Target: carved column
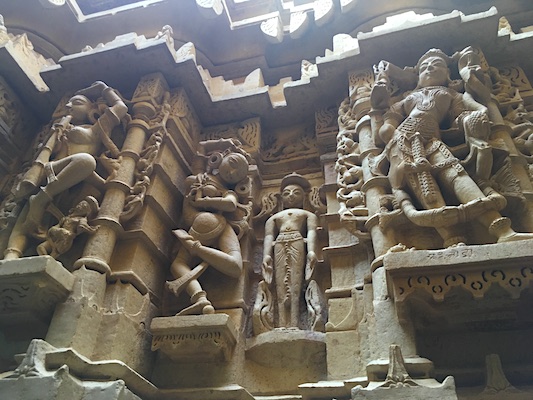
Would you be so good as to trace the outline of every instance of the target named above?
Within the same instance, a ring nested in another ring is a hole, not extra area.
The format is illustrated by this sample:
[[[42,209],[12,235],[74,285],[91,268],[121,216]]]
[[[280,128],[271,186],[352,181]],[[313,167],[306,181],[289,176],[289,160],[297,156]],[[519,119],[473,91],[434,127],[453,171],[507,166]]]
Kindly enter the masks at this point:
[[[155,114],[157,105],[162,99],[167,86],[162,75],[156,77],[152,76],[145,77],[140,83],[133,97],[133,120],[128,124],[126,137],[121,151],[119,161],[120,165],[114,177],[107,184],[107,188],[96,222],[99,227],[98,231],[89,239],[82,256],[74,265],[78,268],[83,265],[101,272],[112,275],[111,269],[109,265],[118,235],[123,229],[119,219],[124,208],[125,199],[133,184],[136,165],[150,129],[149,121]],[[141,292],[147,290],[142,288],[140,282],[136,282]],[[131,275],[128,280],[136,280]],[[120,279],[126,279],[122,275]]]
[[[118,160],[118,168],[111,173],[106,184],[106,191],[97,217],[94,222],[99,228],[94,235],[88,239],[81,258],[74,263],[77,280],[69,300],[58,307],[53,319],[46,340],[56,347],[73,347],[82,354],[94,360],[103,359],[119,359],[141,373],[147,373],[150,367],[150,361],[146,359],[151,356],[146,340],[148,333],[143,331],[154,311],[151,305],[146,284],[129,268],[122,268],[119,262],[115,265],[111,262],[118,238],[124,231],[120,218],[123,212],[126,200],[135,182],[137,164],[150,131],[150,119],[156,114],[156,110],[167,91],[167,86],[161,74],[146,76],[140,83],[133,97],[133,118],[128,125],[125,139]],[[131,332],[131,341],[124,340],[123,331]]]

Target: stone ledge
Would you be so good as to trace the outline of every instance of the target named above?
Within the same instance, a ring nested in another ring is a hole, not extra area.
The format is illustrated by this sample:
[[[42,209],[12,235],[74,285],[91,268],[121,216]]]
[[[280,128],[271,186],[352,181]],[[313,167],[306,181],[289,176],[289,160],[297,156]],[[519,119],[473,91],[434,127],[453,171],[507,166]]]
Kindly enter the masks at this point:
[[[304,365],[315,365],[321,358],[325,358],[326,349],[325,338],[325,333],[319,332],[302,330],[294,328],[279,328],[266,332],[247,340],[246,351],[246,357],[264,366],[289,368]]]
[[[0,323],[8,325],[15,325],[21,323],[27,323],[32,320],[47,318],[52,314],[57,304],[65,300],[73,287],[75,277],[58,262],[50,256],[38,256],[9,260],[0,260]]]
[[[150,329],[153,335],[152,344],[152,350],[161,352],[175,362],[195,362],[228,361],[231,357],[237,341],[237,330],[228,314],[215,314],[211,315],[200,315],[165,317],[153,318]]]
[[[468,291],[477,299],[483,298],[491,285],[496,284],[502,287],[515,299],[519,297],[523,290],[527,289],[533,278],[533,248],[531,239],[517,242],[485,245],[465,246],[440,250],[427,250],[409,251],[387,254],[384,258],[384,265],[393,287],[395,301],[403,301],[417,289],[423,290],[430,294],[435,301],[442,302],[449,291],[454,287],[460,287]]]
[[[399,384],[395,386],[379,386],[382,384],[373,382],[364,388],[360,386],[353,388],[351,400],[368,399],[385,400],[389,399],[393,400],[400,399],[421,399],[428,400],[432,399],[439,400],[457,400],[457,396],[455,390],[455,382],[453,377],[447,377],[442,384],[433,379],[425,379],[413,381],[416,386],[405,385]]]

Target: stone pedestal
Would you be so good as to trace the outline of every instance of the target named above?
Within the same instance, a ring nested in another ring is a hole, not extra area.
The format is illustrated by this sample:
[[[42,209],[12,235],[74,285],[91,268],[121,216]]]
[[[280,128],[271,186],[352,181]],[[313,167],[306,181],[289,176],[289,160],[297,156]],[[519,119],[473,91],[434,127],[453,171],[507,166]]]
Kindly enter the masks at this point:
[[[58,262],[48,255],[11,260],[0,261],[0,322],[3,326],[25,324],[37,321],[41,322],[49,318],[53,312],[56,304],[65,300],[73,287],[74,279],[73,275]]]
[[[359,386],[352,389],[351,396],[352,400],[372,399],[381,400],[432,400],[457,400],[457,396],[455,390],[455,385],[453,377],[447,377],[442,384],[432,379],[415,381],[415,385],[406,385],[398,384],[395,386],[381,386],[375,383],[371,383],[365,388]]]
[[[293,328],[277,328],[274,330],[263,333],[253,338],[248,339],[246,349],[246,357],[254,361],[259,364],[270,367],[296,368],[301,365],[313,365],[320,359],[325,358],[325,334],[320,332],[306,331]]]
[[[215,314],[210,315],[163,317],[152,319],[151,330],[153,335],[152,346],[153,351],[159,351],[175,362],[195,362],[230,361],[237,339],[237,331],[228,314]]]

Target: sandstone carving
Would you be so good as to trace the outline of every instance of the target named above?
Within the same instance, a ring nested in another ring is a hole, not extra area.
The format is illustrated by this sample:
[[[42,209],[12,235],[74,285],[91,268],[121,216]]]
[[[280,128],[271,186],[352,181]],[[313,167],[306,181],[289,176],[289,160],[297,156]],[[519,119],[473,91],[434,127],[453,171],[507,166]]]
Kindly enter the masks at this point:
[[[273,212],[278,205],[278,196],[283,208],[266,220],[262,270],[263,281],[259,284],[258,293],[254,310],[254,333],[260,333],[276,327],[316,329],[323,324],[324,313],[321,303],[321,294],[317,283],[312,279],[317,262],[317,237],[318,219],[316,215],[304,208],[304,202],[311,188],[309,182],[301,175],[293,173],[283,177],[279,195],[271,195],[263,199],[263,208],[258,218]],[[306,295],[305,297],[310,323],[307,328],[300,323],[301,303],[304,287]]]
[[[437,49],[432,49],[422,56],[415,67],[402,69],[383,61],[375,69],[376,77],[369,96],[372,112],[356,108],[366,92],[366,85],[359,85],[351,108],[343,115],[353,115],[360,112],[359,118],[354,118],[352,130],[365,122],[364,112],[368,112],[372,128],[373,140],[379,150],[368,156],[367,161],[374,176],[387,175],[393,197],[382,193],[380,223],[385,230],[401,217],[418,226],[435,228],[442,238],[444,247],[463,244],[473,240],[465,235],[464,222],[477,220],[500,242],[528,239],[533,235],[517,233],[511,227],[511,220],[500,213],[507,205],[506,188],[519,184],[513,173],[508,151],[491,128],[490,121],[500,122],[501,118],[494,100],[491,75],[483,69],[482,54],[470,46],[452,58]],[[353,214],[353,207],[364,203],[360,191],[362,186],[361,151],[350,133],[350,126],[345,124],[338,141],[339,158],[337,165],[340,189],[338,195],[341,205],[341,216]],[[455,61],[462,81],[450,81],[450,68]]]
[[[97,231],[97,227],[89,225],[89,220],[95,217],[98,211],[98,202],[94,197],[90,196],[83,200],[70,210],[69,214],[61,218],[57,224],[48,229],[46,236],[46,240],[37,247],[37,251],[39,255],[50,255],[55,258],[67,252],[72,246],[75,238],[82,233],[86,233],[91,234]]]
[[[198,281],[199,277],[210,265],[234,280],[240,276],[243,266],[239,237],[245,233],[249,212],[248,203],[242,204],[236,187],[247,180],[250,156],[240,148],[240,142],[232,139],[221,139],[201,142],[202,151],[198,156],[205,165],[203,171],[186,179],[189,187],[184,203],[183,214],[188,230],[180,229],[172,231],[181,243],[181,247],[171,267],[171,272],[176,279],[167,283],[167,288],[177,296],[184,288],[190,296],[192,305],[181,311],[178,315],[195,314],[213,314],[214,309],[205,292]]]
[[[118,158],[119,150],[111,138],[112,131],[126,115],[128,109],[117,93],[103,82],[96,82],[91,86],[77,92],[66,105],[68,114],[52,126],[50,134],[41,147],[31,167],[15,190],[15,196],[19,199],[29,198],[20,215],[11,235],[5,254],[5,259],[19,258],[25,249],[27,236],[42,236],[46,229],[42,226],[44,214],[57,196],[86,179],[100,189],[104,182],[103,178],[95,172],[97,157]],[[97,98],[102,98],[105,103],[96,103]]]

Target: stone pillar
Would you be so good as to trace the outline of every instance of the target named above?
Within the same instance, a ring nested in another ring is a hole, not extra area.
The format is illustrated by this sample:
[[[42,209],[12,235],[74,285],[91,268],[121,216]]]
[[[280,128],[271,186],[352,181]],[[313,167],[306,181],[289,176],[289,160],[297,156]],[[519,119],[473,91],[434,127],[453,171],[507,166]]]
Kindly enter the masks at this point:
[[[127,127],[126,136],[118,160],[118,168],[111,173],[106,184],[106,191],[97,217],[94,222],[99,228],[88,240],[81,258],[74,263],[74,274],[77,278],[74,291],[66,302],[58,307],[54,316],[46,339],[52,345],[58,347],[71,347],[92,360],[118,359],[142,374],[149,374],[152,355],[150,351],[149,334],[146,328],[157,308],[151,303],[147,285],[132,269],[132,258],[112,261],[119,235],[125,235],[121,219],[127,199],[138,177],[138,163],[151,130],[151,119],[162,109],[161,105],[168,86],[161,74],[153,74],[142,79],[133,97],[133,116]]]

